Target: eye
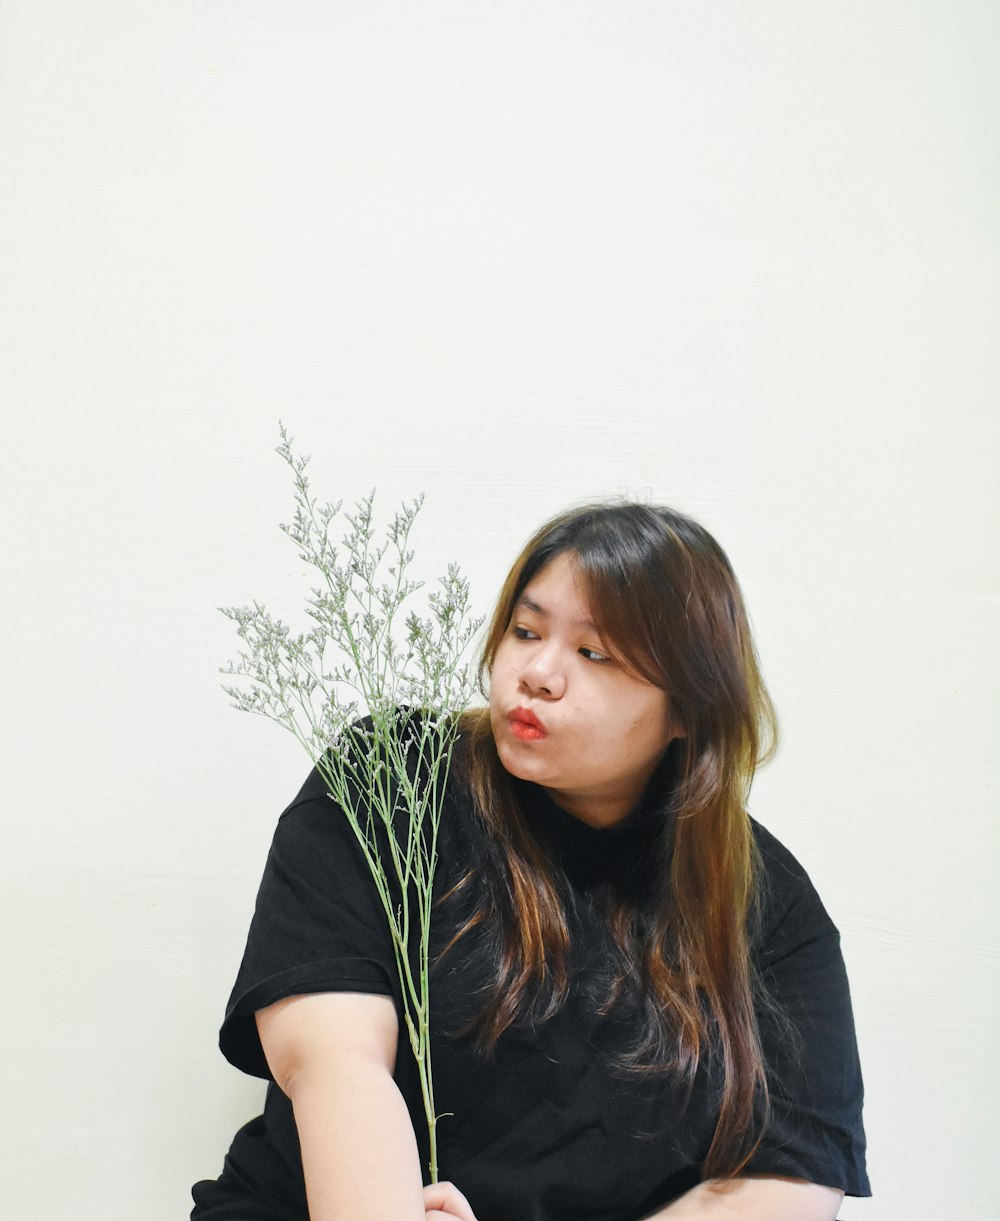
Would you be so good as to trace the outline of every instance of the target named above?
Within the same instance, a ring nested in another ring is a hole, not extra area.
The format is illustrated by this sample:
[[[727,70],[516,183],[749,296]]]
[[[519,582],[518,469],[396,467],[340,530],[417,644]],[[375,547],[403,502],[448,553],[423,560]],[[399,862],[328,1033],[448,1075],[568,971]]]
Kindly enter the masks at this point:
[[[522,626],[518,625],[512,625],[511,632],[518,640],[534,640],[539,638],[537,634]]]
[[[586,659],[594,663],[599,664],[610,663],[612,659],[608,656],[594,649],[586,647],[582,647],[577,651]]]

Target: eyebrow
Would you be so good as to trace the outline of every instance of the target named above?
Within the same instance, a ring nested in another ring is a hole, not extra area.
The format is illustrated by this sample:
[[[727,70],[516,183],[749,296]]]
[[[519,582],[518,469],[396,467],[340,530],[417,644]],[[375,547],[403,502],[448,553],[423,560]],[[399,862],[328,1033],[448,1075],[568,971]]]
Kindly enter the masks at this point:
[[[515,609],[521,607],[544,618],[548,618],[548,612],[543,607],[526,596],[522,594],[518,599],[515,605]],[[580,628],[599,632],[598,626],[588,619],[573,620],[573,626]]]

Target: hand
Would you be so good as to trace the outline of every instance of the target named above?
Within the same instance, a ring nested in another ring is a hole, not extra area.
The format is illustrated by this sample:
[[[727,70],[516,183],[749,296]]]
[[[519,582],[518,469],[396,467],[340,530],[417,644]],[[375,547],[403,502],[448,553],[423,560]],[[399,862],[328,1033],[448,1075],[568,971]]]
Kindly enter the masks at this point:
[[[423,1195],[426,1221],[477,1221],[475,1216],[467,1200],[461,1192],[450,1182],[441,1182],[423,1188]]]

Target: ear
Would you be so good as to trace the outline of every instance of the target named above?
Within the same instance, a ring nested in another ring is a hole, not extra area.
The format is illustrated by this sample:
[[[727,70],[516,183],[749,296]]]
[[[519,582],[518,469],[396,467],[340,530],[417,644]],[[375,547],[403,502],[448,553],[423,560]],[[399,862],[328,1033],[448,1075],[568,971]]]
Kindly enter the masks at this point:
[[[668,694],[667,699],[668,745],[678,739],[685,739],[688,735],[681,718],[680,713]]]

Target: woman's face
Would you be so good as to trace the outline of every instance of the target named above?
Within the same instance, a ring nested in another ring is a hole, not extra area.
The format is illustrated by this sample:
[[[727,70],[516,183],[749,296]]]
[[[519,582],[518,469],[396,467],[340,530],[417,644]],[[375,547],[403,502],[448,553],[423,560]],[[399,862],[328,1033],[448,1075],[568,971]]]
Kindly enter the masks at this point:
[[[543,786],[557,804],[593,827],[610,826],[622,820],[637,803],[669,742],[684,732],[673,723],[667,693],[640,678],[613,657],[591,621],[591,613],[581,589],[572,554],[562,554],[550,562],[530,581],[514,608],[511,622],[497,651],[491,675],[490,711],[492,728],[501,762],[512,775]]]

